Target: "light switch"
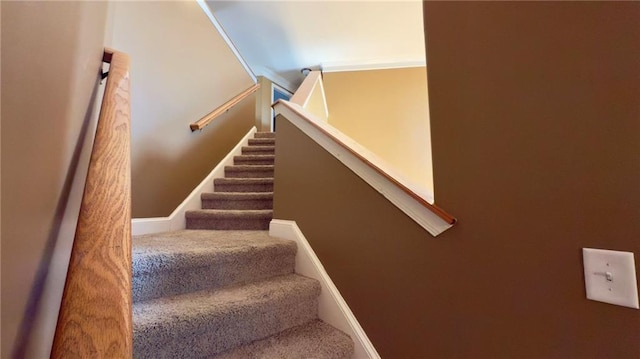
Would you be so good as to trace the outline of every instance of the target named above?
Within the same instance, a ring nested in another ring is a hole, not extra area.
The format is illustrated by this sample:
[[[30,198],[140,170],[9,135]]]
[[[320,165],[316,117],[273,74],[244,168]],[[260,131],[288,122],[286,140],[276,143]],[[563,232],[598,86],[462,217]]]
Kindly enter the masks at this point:
[[[604,302],[638,309],[639,307],[634,258],[634,253],[627,252],[587,248],[583,248],[583,260],[587,298],[592,300]]]

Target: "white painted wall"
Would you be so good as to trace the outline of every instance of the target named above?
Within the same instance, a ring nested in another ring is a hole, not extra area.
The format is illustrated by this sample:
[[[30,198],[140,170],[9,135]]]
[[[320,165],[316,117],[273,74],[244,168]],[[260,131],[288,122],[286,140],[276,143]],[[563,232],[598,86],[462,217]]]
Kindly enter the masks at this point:
[[[365,64],[385,64],[392,67],[396,63],[404,65],[410,63],[424,65],[425,57],[422,15],[422,0],[386,1],[210,1],[208,3],[228,34],[257,75],[268,75],[272,71],[297,87],[302,81],[301,68],[321,65],[332,66],[351,66]]]

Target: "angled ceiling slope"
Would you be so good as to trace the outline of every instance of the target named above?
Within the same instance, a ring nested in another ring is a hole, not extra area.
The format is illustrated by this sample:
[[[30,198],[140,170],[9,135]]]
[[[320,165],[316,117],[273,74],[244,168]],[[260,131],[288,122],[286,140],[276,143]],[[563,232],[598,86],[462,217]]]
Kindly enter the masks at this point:
[[[208,5],[230,38],[256,75],[264,75],[293,91],[303,79],[300,70],[305,67],[314,68],[322,67],[327,70],[405,67],[425,65],[424,37],[422,19],[422,4],[421,0],[397,1],[299,1],[206,1]]]

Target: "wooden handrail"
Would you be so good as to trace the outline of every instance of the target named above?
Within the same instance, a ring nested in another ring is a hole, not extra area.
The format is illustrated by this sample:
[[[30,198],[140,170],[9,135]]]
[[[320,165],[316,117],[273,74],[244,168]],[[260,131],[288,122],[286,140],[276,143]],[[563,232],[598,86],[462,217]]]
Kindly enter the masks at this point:
[[[110,66],[95,137],[70,261],[52,351],[51,358],[84,357],[102,358],[107,357],[132,358],[132,306],[131,209],[130,124],[129,58],[126,54],[105,48],[103,59]]]
[[[399,181],[399,180],[378,166],[373,163],[367,158],[347,144],[329,132],[312,120],[298,108],[287,103],[287,101],[278,100],[274,105],[281,103],[294,112],[341,147],[353,155],[369,167],[385,178],[412,198],[423,206],[446,222],[452,225],[457,222],[456,218],[447,213],[446,211],[429,202]],[[312,71],[305,79],[299,88],[289,102],[293,103],[303,108],[308,101],[316,82],[321,74],[319,71]]]
[[[200,119],[196,122],[190,124],[191,131],[200,130],[207,125],[217,117],[226,112],[234,106],[239,103],[251,94],[258,90],[260,86],[259,84],[254,84],[228,101]]]

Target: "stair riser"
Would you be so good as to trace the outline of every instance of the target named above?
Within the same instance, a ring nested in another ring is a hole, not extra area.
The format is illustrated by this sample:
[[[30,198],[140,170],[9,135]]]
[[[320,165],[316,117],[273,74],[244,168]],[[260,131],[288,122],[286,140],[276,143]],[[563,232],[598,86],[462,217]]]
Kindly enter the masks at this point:
[[[248,145],[251,146],[274,146],[275,144],[275,138],[258,138],[254,139],[249,139],[248,141]]]
[[[151,299],[209,289],[214,289],[264,279],[275,276],[293,273],[295,262],[295,252],[290,250],[279,250],[283,253],[274,253],[277,249],[266,249],[259,252],[250,251],[225,262],[213,261],[210,266],[181,268],[167,268],[151,273],[134,273],[132,285],[134,302],[138,302]]]
[[[317,309],[318,301],[315,297],[307,300],[270,302],[258,307],[246,307],[239,310],[222,313],[218,312],[209,314],[205,313],[190,320],[188,324],[182,322],[170,323],[150,328],[145,332],[138,330],[134,327],[134,358],[184,358],[207,357],[241,345],[273,335],[279,332],[308,322],[317,318]]]
[[[274,169],[268,170],[246,170],[242,171],[232,170],[225,170],[225,177],[228,178],[274,178]]]
[[[186,225],[187,229],[199,229],[222,230],[269,230],[269,224],[272,218],[248,218],[244,219],[226,218],[186,218]]]
[[[275,132],[256,132],[254,136],[256,138],[275,138]]]
[[[259,200],[202,200],[202,209],[215,209],[238,210],[252,210],[273,209],[273,199],[263,200]]]
[[[234,165],[274,165],[274,159],[272,158],[263,159],[247,158],[240,158],[236,156],[235,158],[234,156]]]
[[[245,183],[230,184],[226,183],[217,183],[213,185],[216,192],[273,192],[273,183],[260,183],[256,184],[250,183],[245,184]]]
[[[274,155],[275,153],[275,147],[269,147],[253,146],[249,146],[247,147],[243,147],[242,150],[242,154],[245,155]]]

